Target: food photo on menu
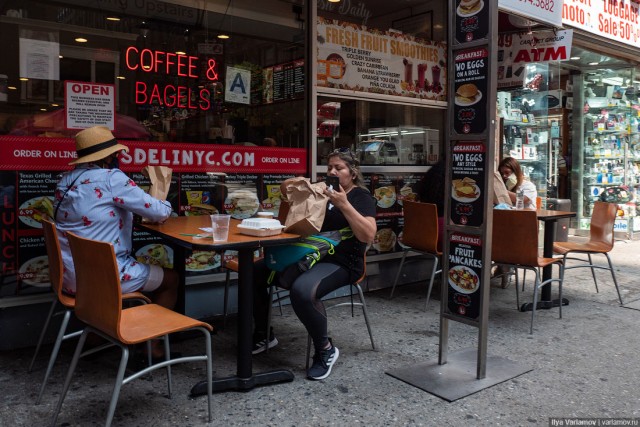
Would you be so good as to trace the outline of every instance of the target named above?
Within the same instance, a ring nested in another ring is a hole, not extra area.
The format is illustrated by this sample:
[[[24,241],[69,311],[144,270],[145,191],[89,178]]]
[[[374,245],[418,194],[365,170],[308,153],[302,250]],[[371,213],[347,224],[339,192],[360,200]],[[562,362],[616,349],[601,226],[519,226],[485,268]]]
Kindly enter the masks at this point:
[[[461,0],[456,10],[457,15],[464,17],[472,16],[481,10],[484,6],[484,0]]]
[[[463,106],[468,106],[476,104],[482,97],[482,93],[474,83],[470,83],[460,85],[456,91],[455,96],[455,101],[456,105]]]

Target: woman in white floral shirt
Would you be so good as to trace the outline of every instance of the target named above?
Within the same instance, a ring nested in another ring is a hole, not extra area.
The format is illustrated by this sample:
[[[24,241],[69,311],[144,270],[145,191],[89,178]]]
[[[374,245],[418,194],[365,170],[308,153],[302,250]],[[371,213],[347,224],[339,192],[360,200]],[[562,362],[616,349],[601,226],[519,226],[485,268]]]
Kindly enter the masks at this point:
[[[76,280],[72,257],[65,232],[70,231],[82,237],[108,242],[113,244],[120,272],[122,292],[127,293],[135,291],[149,292],[151,298],[155,303],[171,309],[176,305],[178,278],[176,271],[138,262],[132,255],[133,213],[157,222],[167,220],[171,213],[171,205],[167,202],[156,199],[146,193],[117,167],[118,154],[123,150],[128,151],[127,147],[118,143],[108,127],[96,126],[79,132],[76,136],[77,159],[69,164],[77,165],[74,169],[61,175],[55,193],[55,211],[54,218],[59,232],[64,268],[63,289],[70,294],[75,294]]]

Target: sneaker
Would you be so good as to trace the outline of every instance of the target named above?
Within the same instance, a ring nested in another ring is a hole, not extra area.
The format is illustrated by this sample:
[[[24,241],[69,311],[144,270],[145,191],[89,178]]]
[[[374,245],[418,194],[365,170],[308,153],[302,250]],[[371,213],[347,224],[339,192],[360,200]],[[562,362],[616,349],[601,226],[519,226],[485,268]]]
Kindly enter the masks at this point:
[[[254,333],[254,338],[253,343],[254,341],[252,352],[253,355],[259,354],[278,345],[278,341],[276,337],[275,337],[273,333],[273,329],[271,329],[269,339],[267,339],[265,332],[259,333]]]
[[[339,357],[339,349],[331,344],[331,348],[326,350],[316,351],[313,357],[313,363],[307,372],[307,378],[314,380],[321,380],[326,378],[330,375],[332,367]]]

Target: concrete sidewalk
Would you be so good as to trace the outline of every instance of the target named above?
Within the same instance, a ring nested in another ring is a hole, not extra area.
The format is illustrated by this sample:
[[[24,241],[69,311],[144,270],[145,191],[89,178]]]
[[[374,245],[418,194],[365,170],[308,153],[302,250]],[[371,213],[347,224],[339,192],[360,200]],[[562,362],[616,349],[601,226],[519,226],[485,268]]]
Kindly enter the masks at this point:
[[[323,426],[364,425],[378,426],[549,425],[549,417],[599,417],[640,418],[640,370],[637,363],[640,352],[640,311],[620,306],[609,272],[598,271],[600,292],[596,293],[589,269],[567,271],[563,295],[571,301],[563,310],[563,319],[558,319],[558,309],[538,311],[533,335],[528,334],[531,313],[520,313],[516,309],[514,288],[501,289],[498,283],[492,284],[488,354],[504,357],[532,368],[530,372],[451,403],[386,375],[386,370],[438,360],[439,302],[434,298],[424,312],[425,284],[412,284],[398,288],[394,300],[388,300],[389,289],[366,293],[378,349],[372,352],[361,312],[352,319],[349,308],[329,312],[331,334],[341,354],[331,376],[324,381],[314,382],[304,379],[306,333],[290,308],[285,306],[283,316],[274,315],[274,326],[280,344],[268,354],[254,357],[254,371],[284,367],[292,370],[296,377],[293,382],[254,389],[249,392],[231,392],[214,395],[214,426]],[[130,426],[206,426],[206,397],[189,398],[191,386],[204,378],[204,366],[195,363],[174,366],[174,397],[167,400],[165,375],[160,371],[149,380],[139,380],[123,387],[113,425]],[[0,387],[3,397],[0,404],[0,426],[39,426],[49,424],[75,343],[64,343],[42,404],[34,405],[51,346],[45,348],[36,370],[29,375],[26,371],[34,348],[0,353]],[[81,361],[58,419],[59,426],[103,425],[119,355],[114,350],[92,361]],[[640,241],[618,241],[611,253],[625,304],[640,300],[639,265]],[[216,376],[225,376],[235,372],[235,321],[226,330],[218,332],[213,338]],[[477,347],[477,329],[451,321],[449,351]],[[201,346],[201,338],[174,342],[172,349],[188,354]],[[525,301],[531,301],[532,289],[530,282],[521,297]]]

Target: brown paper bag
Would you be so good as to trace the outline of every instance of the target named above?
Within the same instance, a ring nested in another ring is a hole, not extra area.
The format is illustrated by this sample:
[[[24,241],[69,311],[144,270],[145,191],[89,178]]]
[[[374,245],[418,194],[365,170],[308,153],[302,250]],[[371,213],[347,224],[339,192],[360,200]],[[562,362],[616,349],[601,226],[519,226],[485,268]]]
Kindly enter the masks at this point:
[[[163,166],[146,166],[141,173],[150,179],[151,185],[149,192],[151,196],[160,200],[166,200],[171,182],[172,172],[171,168]]]
[[[324,193],[326,186],[324,182],[315,183],[311,183],[308,178],[299,177],[291,180],[288,184],[286,190],[286,196],[290,206],[288,214],[285,223],[285,227],[284,231],[301,235],[306,236],[318,233],[321,229],[325,214],[326,206],[328,198]]]
[[[166,200],[170,188],[172,173],[172,169],[164,166],[147,166],[140,172],[150,179],[151,186],[148,193],[153,197],[160,200]],[[142,218],[142,222],[147,222],[147,218]]]
[[[500,203],[504,203],[511,206],[512,204],[511,200],[509,196],[508,191],[505,186],[501,176],[498,171],[494,171],[493,180],[493,204],[496,205]]]

